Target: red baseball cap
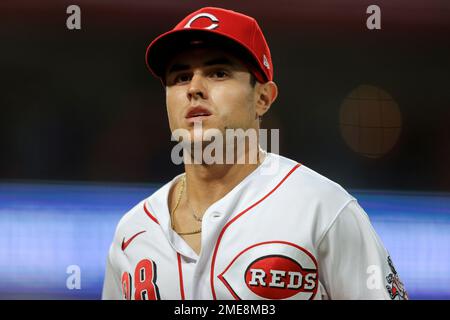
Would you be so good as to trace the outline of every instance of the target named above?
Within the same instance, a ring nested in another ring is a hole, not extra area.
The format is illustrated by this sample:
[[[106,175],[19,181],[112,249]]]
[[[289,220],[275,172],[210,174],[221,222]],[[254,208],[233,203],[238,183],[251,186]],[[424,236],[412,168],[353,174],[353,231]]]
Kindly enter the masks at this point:
[[[273,79],[273,66],[269,47],[259,26],[255,19],[246,15],[230,10],[213,7],[204,7],[188,15],[171,30],[159,36],[151,42],[146,51],[146,64],[150,71],[157,77],[163,80],[164,74],[169,60],[174,54],[178,53],[184,48],[194,45],[199,42],[214,46],[221,46],[239,51],[238,57],[242,58],[251,72],[259,82],[264,83]]]

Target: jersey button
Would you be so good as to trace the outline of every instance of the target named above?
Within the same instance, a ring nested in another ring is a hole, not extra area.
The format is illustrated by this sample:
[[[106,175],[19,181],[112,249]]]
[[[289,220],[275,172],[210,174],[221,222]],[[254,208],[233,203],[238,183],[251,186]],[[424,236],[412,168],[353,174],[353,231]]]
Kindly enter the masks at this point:
[[[222,217],[222,214],[218,212],[214,212],[212,215],[213,218],[217,219]]]

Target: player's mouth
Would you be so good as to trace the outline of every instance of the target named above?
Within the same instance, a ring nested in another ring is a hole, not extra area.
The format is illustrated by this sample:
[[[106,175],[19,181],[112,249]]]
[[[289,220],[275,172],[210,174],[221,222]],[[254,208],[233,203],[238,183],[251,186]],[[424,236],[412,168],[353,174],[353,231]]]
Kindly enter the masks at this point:
[[[200,122],[205,120],[210,116],[213,114],[207,109],[201,106],[193,106],[188,109],[185,117],[186,119],[189,123]]]

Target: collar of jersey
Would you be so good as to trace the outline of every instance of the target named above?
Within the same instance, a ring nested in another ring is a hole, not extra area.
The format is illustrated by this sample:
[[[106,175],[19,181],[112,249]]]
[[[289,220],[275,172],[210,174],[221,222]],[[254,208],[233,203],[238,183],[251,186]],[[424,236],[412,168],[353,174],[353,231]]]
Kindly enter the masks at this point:
[[[236,186],[222,198],[210,206],[205,213],[205,217],[213,212],[217,212],[224,216],[221,222],[221,228],[231,219],[252,204],[251,201],[255,201],[263,196],[280,181],[277,176],[282,177],[293,167],[289,166],[281,165],[280,158],[287,159],[276,154],[268,153],[266,157],[260,166],[245,178]],[[200,258],[171,227],[168,205],[168,195],[171,187],[183,174],[180,174],[173,179],[158,190],[147,199],[147,204],[150,211],[157,219],[167,239],[170,243],[174,250],[195,260]],[[263,167],[270,167],[273,161],[280,161],[278,169],[273,174],[274,179],[268,180],[268,175],[264,175],[260,172]],[[208,241],[209,245],[214,245],[215,241]],[[296,165],[294,161],[289,160],[289,163]],[[207,250],[207,248],[202,248],[202,251]],[[245,192],[241,191],[245,188]]]

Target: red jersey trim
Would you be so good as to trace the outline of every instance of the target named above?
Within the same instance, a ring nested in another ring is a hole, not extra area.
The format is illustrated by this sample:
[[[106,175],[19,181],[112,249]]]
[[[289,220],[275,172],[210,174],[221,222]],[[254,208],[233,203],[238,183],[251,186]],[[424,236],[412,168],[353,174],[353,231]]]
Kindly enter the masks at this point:
[[[144,201],[144,203],[143,207],[145,212],[149,217],[151,219],[156,223],[159,224],[158,220],[151,214],[147,208],[146,201]]]
[[[184,286],[183,281],[182,265],[181,260],[181,256],[178,252],[177,254],[178,266],[179,275],[180,289],[181,299],[184,300],[185,300]]]
[[[216,243],[211,263],[210,282],[213,299],[217,301],[214,285],[214,269],[215,265],[216,257],[221,240],[224,234],[228,227],[244,214],[259,204],[267,198],[284,183],[285,180],[297,169],[302,165],[299,163],[294,166],[280,182],[268,193],[259,200],[243,211],[241,212],[224,226],[220,234]]]

